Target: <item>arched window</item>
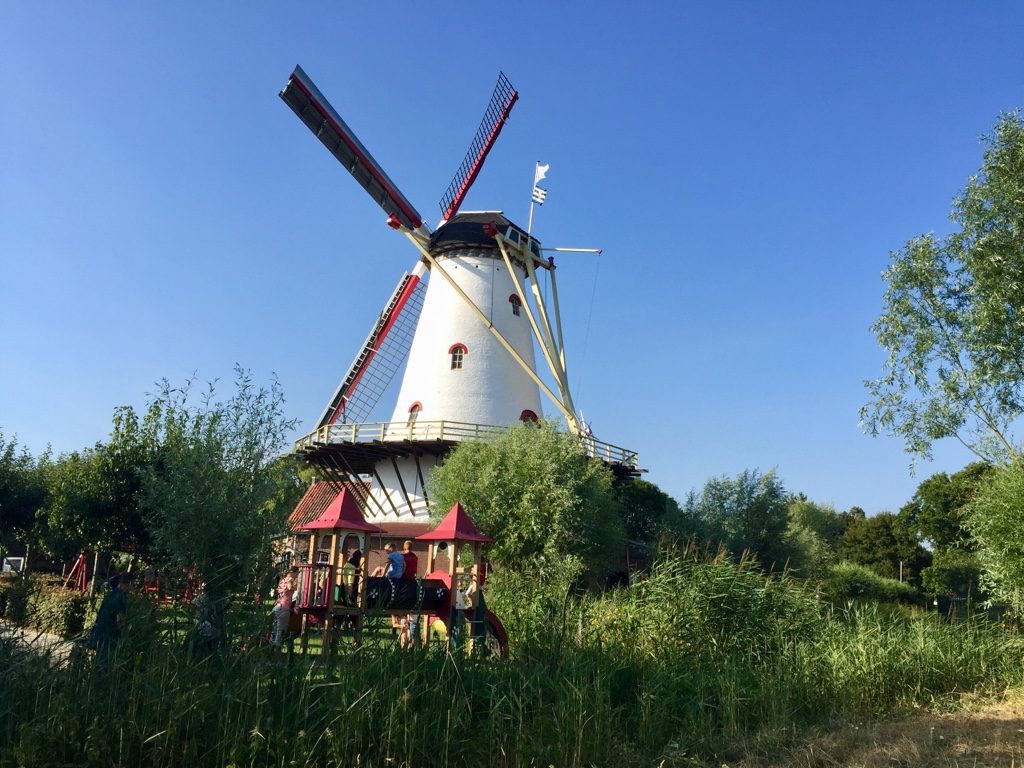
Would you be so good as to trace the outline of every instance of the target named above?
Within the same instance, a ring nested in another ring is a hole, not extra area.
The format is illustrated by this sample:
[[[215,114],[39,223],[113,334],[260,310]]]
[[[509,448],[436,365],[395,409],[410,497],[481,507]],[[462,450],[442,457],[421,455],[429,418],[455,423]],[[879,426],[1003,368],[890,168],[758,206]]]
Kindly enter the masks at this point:
[[[512,311],[514,316],[520,316],[521,312],[521,307],[522,303],[520,299],[517,294],[513,294],[509,296],[509,301],[512,306]]]
[[[450,359],[450,366],[452,370],[463,369],[464,358],[468,351],[467,347],[460,343],[456,343],[449,349]]]
[[[416,422],[419,413],[422,409],[422,404],[417,401],[412,404],[409,409],[408,421],[407,422],[410,426]]]
[[[538,423],[538,417],[536,413],[528,409],[522,411],[519,417],[520,421],[528,423]]]

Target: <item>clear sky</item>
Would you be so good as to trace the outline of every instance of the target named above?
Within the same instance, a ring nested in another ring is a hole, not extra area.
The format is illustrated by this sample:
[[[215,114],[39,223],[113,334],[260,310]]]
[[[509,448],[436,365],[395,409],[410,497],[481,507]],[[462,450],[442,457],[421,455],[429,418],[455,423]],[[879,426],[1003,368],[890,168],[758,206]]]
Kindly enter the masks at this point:
[[[981,163],[980,139],[1001,112],[1024,104],[1024,5],[1016,2],[426,3],[46,3],[5,0],[0,12],[0,430],[35,452],[76,450],[106,439],[116,405],[143,406],[157,379],[229,379],[236,362],[265,382],[276,372],[303,433],[312,428],[399,276],[416,258],[407,241],[384,226],[384,216],[277,96],[295,64],[301,64],[412,202],[435,223],[438,201],[465,152],[500,69],[520,91],[520,100],[464,209],[500,209],[525,224],[535,159],[549,163],[548,198],[533,227],[546,246],[600,247],[604,255],[559,258],[559,285],[575,399],[599,439],[638,450],[648,478],[679,498],[711,476],[775,468],[788,489],[843,509],[898,510],[927,474],[960,469],[971,457],[945,444],[913,477],[899,441],[865,436],[857,423],[866,379],[880,375],[883,356],[868,328],[879,313],[888,254],[920,231],[947,232],[950,201]]]

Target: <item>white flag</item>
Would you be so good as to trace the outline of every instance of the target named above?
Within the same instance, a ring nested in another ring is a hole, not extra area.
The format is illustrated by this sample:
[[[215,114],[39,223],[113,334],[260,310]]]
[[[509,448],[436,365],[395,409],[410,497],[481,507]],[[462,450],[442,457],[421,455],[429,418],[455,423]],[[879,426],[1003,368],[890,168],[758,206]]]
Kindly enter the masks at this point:
[[[534,186],[536,186],[541,180],[545,178],[548,170],[550,166],[549,164],[542,165],[537,160],[535,173]]]
[[[542,188],[538,186],[534,186],[532,196],[532,202],[543,205],[546,197],[547,191]]]

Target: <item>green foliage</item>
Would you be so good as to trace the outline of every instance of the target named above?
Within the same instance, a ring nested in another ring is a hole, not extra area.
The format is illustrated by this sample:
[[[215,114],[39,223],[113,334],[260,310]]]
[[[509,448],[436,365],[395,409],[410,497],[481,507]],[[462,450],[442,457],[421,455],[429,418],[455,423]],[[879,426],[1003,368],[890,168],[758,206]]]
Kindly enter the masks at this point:
[[[903,580],[916,586],[920,584],[919,577],[921,570],[930,564],[930,555],[918,542],[917,538],[902,519],[891,513],[886,512],[870,517],[853,520],[848,526],[840,542],[839,553],[841,558],[852,563],[865,566],[884,578],[897,579],[902,574]]]
[[[870,433],[889,432],[902,438],[909,453],[929,458],[934,441],[953,436],[986,461],[1001,461],[1020,455],[1009,428],[1024,411],[1024,161],[1024,124],[1020,112],[1001,115],[985,144],[982,168],[955,201],[951,218],[960,228],[941,241],[931,234],[915,237],[896,253],[882,278],[887,282],[883,313],[872,328],[888,356],[883,377],[866,383],[872,398],[862,410],[862,420]]]
[[[23,626],[27,623],[29,599],[32,589],[31,581],[26,577],[21,575],[17,575],[12,578],[6,578],[0,579],[0,618],[17,626]]]
[[[793,499],[788,506],[788,522],[786,537],[789,553],[788,565],[790,570],[803,576],[816,579],[822,578],[832,564],[836,561],[839,544],[846,526],[845,519],[830,506],[813,502],[803,498]]]
[[[129,411],[121,411],[111,442],[112,449],[122,455],[146,454],[139,493],[139,506],[149,524],[156,564],[170,573],[199,573],[212,594],[223,595],[250,587],[270,563],[270,539],[284,531],[289,509],[273,501],[279,498],[281,484],[289,481],[284,465],[276,461],[292,423],[282,416],[283,397],[275,380],[269,388],[255,388],[248,373],[237,367],[234,395],[224,402],[218,402],[213,384],[195,401],[191,381],[177,390],[164,381],[141,422]]]
[[[756,649],[763,654],[777,653],[776,643],[812,636],[820,631],[823,618],[821,607],[811,594],[786,576],[767,576],[746,559],[737,563],[721,552],[711,558],[699,550],[663,551],[652,565],[651,574],[626,590],[618,590],[596,597],[589,618],[603,645],[622,658],[688,657],[690,664],[715,664]],[[778,630],[785,627],[785,641]]]
[[[126,466],[117,461],[114,447],[98,444],[92,448],[63,455],[45,465],[42,471],[47,487],[47,503],[39,512],[46,529],[41,539],[45,550],[59,559],[67,559],[84,550],[108,552],[113,550],[130,551],[143,558],[148,552],[150,539],[138,506],[137,493],[142,465]]]
[[[936,473],[922,482],[911,499],[900,511],[900,515],[920,538],[930,541],[935,550],[943,550],[950,547],[973,548],[973,543],[963,525],[962,510],[978,488],[993,471],[992,465],[984,462],[975,462],[949,477],[945,472]]]
[[[871,607],[829,611],[798,584],[766,576],[746,565],[692,553],[663,553],[653,577],[632,587],[598,595],[571,592],[561,598],[565,630],[552,633],[548,647],[530,645],[500,663],[428,648],[402,653],[368,641],[358,651],[341,644],[332,657],[269,662],[263,653],[236,653],[196,660],[177,644],[154,644],[145,655],[122,644],[104,665],[78,655],[58,665],[45,655],[0,653],[0,766],[149,766],[163,768],[240,765],[491,766],[624,766],[722,764],[722,749],[735,739],[814,726],[931,703],[943,694],[979,690],[996,693],[1021,682],[1021,639],[975,620],[953,625],[927,620],[908,621]]]
[[[39,471],[40,462],[33,458],[25,448],[19,449],[16,439],[6,440],[0,431],[0,551],[16,541],[25,542],[32,540],[36,519],[36,510],[45,502],[45,487]],[[45,456],[41,461],[45,464]]]
[[[539,564],[536,570],[516,571],[505,569],[492,570],[486,582],[487,607],[500,617],[507,632],[513,652],[522,653],[547,649],[560,644],[567,630],[567,623],[571,617],[567,613],[568,606],[579,590],[579,581],[584,572],[584,568],[578,557],[568,556]]]
[[[976,552],[951,547],[946,549],[936,550],[933,554],[932,564],[924,569],[921,574],[922,588],[930,594],[963,597],[977,597],[981,573],[981,565]]]
[[[69,638],[79,635],[84,630],[86,613],[89,600],[87,596],[73,590],[66,589],[56,584],[39,584],[30,594],[27,607],[27,617],[29,625],[40,631],[56,635],[63,638]]]
[[[733,479],[726,476],[709,479],[699,494],[692,490],[683,506],[683,516],[695,522],[694,528],[702,531],[704,540],[723,543],[733,555],[738,557],[745,552],[752,552],[767,567],[784,565],[790,554],[785,538],[788,522],[788,506],[790,499],[781,481],[773,471],[763,475],[756,470],[744,470]]]
[[[610,470],[584,456],[576,439],[550,422],[537,424],[520,424],[489,442],[462,442],[429,479],[429,495],[437,515],[445,514],[454,503],[461,502],[479,529],[495,539],[488,556],[505,568],[517,571],[541,570],[571,554],[593,573],[603,573],[619,561],[623,536]]]
[[[893,579],[880,576],[870,568],[850,562],[843,562],[832,566],[824,586],[825,596],[834,603],[841,605],[850,600],[863,600],[880,603],[893,603],[918,604],[921,599],[917,590],[909,584]]]
[[[633,542],[654,543],[664,532],[682,533],[679,529],[682,512],[677,501],[653,483],[640,479],[628,479],[616,485],[615,492],[626,537]]]
[[[992,596],[1010,605],[1019,613],[1024,612],[1024,461],[1018,460],[1011,464],[997,468],[987,482],[981,486],[966,507],[966,524],[977,543],[977,554],[985,575],[985,585]]]

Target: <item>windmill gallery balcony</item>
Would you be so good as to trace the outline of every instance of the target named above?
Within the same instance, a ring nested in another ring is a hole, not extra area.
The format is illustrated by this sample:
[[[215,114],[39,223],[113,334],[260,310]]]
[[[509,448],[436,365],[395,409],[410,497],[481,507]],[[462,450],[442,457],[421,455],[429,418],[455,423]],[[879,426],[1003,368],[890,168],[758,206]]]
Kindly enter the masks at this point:
[[[316,464],[341,450],[346,468],[357,473],[370,472],[375,463],[386,458],[404,454],[417,450],[436,455],[445,455],[459,442],[487,440],[506,431],[509,427],[448,421],[415,421],[406,422],[337,423],[325,425],[295,441],[293,452]],[[580,435],[579,440],[585,454],[624,474],[637,474],[639,470],[638,453],[596,439],[588,435]]]

